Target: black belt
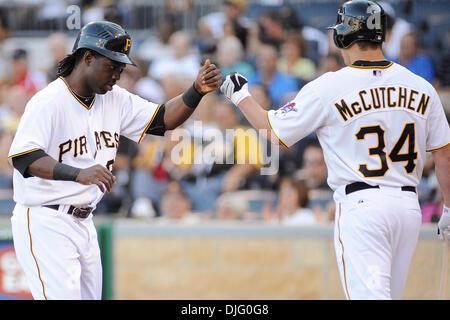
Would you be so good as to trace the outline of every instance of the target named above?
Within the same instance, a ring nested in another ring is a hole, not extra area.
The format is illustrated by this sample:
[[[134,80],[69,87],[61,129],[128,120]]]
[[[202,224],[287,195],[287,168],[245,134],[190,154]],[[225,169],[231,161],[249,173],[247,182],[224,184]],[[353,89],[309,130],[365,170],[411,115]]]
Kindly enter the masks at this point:
[[[71,205],[68,210],[67,213],[72,215],[78,218],[83,218],[83,219],[89,216],[89,215],[93,210],[94,209],[90,207],[82,208],[76,207]],[[60,205],[43,205],[43,207],[52,208],[50,209],[58,210]]]
[[[347,184],[345,190],[346,194],[349,194],[358,191],[366,189],[377,188],[377,189],[381,188],[377,185],[373,186],[363,182],[353,182],[355,183]],[[416,188],[412,186],[402,186],[401,189],[403,191],[408,191],[416,193]]]

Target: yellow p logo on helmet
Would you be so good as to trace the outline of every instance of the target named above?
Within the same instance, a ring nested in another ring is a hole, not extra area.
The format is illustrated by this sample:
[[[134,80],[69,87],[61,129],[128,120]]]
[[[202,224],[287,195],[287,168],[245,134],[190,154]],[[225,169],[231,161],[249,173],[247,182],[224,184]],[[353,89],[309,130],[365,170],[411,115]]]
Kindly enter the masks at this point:
[[[128,38],[126,40],[125,48],[125,52],[127,52],[131,46],[131,40],[132,39]]]

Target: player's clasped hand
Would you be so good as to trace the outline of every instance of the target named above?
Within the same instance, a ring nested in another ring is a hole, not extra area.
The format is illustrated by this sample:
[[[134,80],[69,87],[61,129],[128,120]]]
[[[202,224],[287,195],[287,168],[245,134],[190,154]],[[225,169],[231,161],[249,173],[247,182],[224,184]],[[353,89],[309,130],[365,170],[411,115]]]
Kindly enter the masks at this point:
[[[210,60],[208,58],[205,63],[201,69],[200,69],[196,79],[195,86],[198,91],[202,94],[206,94],[213,91],[218,89],[221,85],[223,76],[219,68],[215,64],[211,64]]]
[[[115,183],[116,179],[114,175],[110,171],[104,167],[100,165],[94,165],[94,166],[87,168],[81,170],[78,175],[76,181],[82,184],[87,185],[96,184],[102,192],[105,192],[105,187],[107,192],[111,192],[112,187]]]

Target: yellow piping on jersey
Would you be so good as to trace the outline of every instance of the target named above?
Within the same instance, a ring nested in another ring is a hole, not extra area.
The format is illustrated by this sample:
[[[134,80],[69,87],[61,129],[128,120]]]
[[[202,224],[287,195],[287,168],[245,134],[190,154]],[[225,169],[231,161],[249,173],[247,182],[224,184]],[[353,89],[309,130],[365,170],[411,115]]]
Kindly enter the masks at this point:
[[[362,66],[352,65],[354,64],[350,65],[348,66],[350,67],[360,69],[386,69],[392,66],[393,64],[393,62],[390,62],[388,65],[384,66]]]
[[[78,98],[68,84],[65,80],[65,79],[60,76],[59,78],[64,82],[72,96],[84,107],[88,110],[90,110],[94,104],[95,102],[95,95],[90,105],[88,106]]]
[[[34,260],[37,268],[38,274],[39,279],[42,285],[43,295],[46,301],[47,299],[47,297],[45,291],[45,287],[42,279],[40,270],[39,265],[33,250],[33,244],[30,227],[30,208],[28,208],[27,211],[27,223],[28,231],[30,242],[30,250]]]
[[[433,152],[438,150],[443,149],[449,146],[450,144],[450,143],[448,143],[444,145],[443,146],[427,150],[425,151],[428,152]]]
[[[342,252],[341,256],[343,268],[343,275],[344,279],[345,289],[347,296],[348,299],[351,300],[349,293],[347,281],[346,268],[345,260],[344,255],[344,247],[343,242],[341,236],[340,222],[341,216],[341,203],[339,203],[339,214],[337,223],[338,229],[338,239],[341,245]]]
[[[16,154],[13,155],[8,157],[7,159],[9,159],[19,156],[29,153],[39,150],[41,149],[39,148],[34,148],[36,149],[32,149],[28,151],[26,151]]]
[[[269,116],[269,112],[267,112],[267,120],[270,128],[273,133],[277,138],[280,143],[284,148],[289,149],[289,147],[281,140],[273,129],[273,128],[270,122]]]
[[[143,131],[138,141],[138,144],[140,144],[147,130],[148,130],[152,123],[161,106],[162,105],[158,105],[158,106],[153,115],[151,119]]]

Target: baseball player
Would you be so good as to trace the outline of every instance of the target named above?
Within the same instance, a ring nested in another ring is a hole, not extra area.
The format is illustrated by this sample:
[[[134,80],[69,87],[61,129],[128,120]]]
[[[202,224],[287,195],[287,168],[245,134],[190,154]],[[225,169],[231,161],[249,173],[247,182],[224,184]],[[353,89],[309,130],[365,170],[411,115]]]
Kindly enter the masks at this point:
[[[200,70],[192,87],[182,94],[161,105],[154,104],[115,85],[127,64],[135,65],[129,56],[132,43],[130,36],[118,25],[110,22],[99,21],[87,24],[81,29],[73,48],[73,52],[59,63],[59,77],[34,96],[27,105],[9,152],[9,161],[15,168],[13,177],[15,206],[12,218],[13,241],[18,260],[25,274],[34,299],[101,299],[102,272],[99,248],[92,213],[105,192],[110,192],[115,179],[111,171],[118,148],[119,136],[122,135],[139,143],[146,134],[164,135],[165,130],[171,130],[183,123],[193,112],[205,93],[218,89],[223,79],[218,68],[208,60]]]
[[[382,49],[386,25],[384,10],[374,1],[363,0],[345,2],[338,11],[337,24],[332,27],[335,45],[339,48],[347,66],[336,72],[329,72],[310,82],[301,89],[293,101],[277,110],[265,111],[249,94],[246,79],[238,74],[229,74],[221,87],[221,91],[238,106],[254,128],[265,130],[270,141],[289,147],[315,130],[321,144],[328,169],[328,183],[333,190],[336,207],[334,244],[341,280],[347,299],[401,299],[411,259],[417,243],[421,221],[421,214],[417,194],[417,186],[420,180],[427,152],[431,152],[434,158],[436,173],[444,198],[444,212],[438,226],[441,230],[450,226],[450,197],[449,156],[450,129],[437,93],[430,83],[397,64],[385,60]]]

